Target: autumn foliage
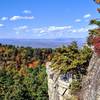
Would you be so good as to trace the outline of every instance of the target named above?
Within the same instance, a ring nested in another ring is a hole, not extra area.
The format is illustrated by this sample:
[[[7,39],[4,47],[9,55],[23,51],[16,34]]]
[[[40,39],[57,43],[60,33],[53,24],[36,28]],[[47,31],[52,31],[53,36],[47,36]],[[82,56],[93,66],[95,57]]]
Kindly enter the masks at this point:
[[[93,43],[94,45],[100,43],[100,37],[94,37],[93,39]]]
[[[38,66],[39,62],[40,61],[34,61],[34,60],[30,62],[26,65],[30,68],[34,68]]]
[[[99,57],[100,55],[100,41],[98,44],[97,42],[94,46],[94,50]]]
[[[97,19],[93,19],[90,21],[90,25],[95,25],[99,27],[94,29],[89,30],[89,36],[87,40],[87,44],[94,47],[94,51],[99,57],[100,55],[100,18],[95,18]],[[98,4],[100,4],[100,0],[93,0]],[[100,8],[97,8],[97,10],[100,14]]]
[[[99,57],[100,55],[100,36],[97,36],[93,37],[89,39],[94,47],[94,51]]]
[[[100,0],[96,0],[94,1],[98,4],[100,4]]]
[[[96,37],[94,37],[93,42],[94,48],[94,52],[95,50],[96,54],[100,56],[100,36]]]

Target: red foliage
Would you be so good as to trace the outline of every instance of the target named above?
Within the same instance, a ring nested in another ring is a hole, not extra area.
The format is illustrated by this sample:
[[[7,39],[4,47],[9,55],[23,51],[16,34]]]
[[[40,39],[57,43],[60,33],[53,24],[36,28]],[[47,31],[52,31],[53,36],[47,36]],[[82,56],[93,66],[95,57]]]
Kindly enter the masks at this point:
[[[100,36],[97,36],[93,38],[93,44],[95,53],[99,56],[100,56]]]
[[[94,46],[94,50],[97,55],[100,56],[100,41],[98,44],[97,42]]]
[[[93,45],[100,43],[100,36],[96,37],[94,37],[93,40]]]

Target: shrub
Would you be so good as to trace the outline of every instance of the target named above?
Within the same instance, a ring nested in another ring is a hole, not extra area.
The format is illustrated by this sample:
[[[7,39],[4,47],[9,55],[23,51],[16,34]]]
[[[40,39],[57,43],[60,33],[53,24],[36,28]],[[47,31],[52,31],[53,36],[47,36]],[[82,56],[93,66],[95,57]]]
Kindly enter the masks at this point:
[[[23,69],[26,70],[28,74],[27,75],[27,76],[20,75],[16,69],[12,67],[0,69],[0,100],[48,100],[48,94],[47,89],[48,91],[47,85],[47,81],[46,76],[45,67],[41,66],[33,70],[34,69]]]
[[[96,37],[93,38],[93,43],[94,45],[98,43],[100,43],[100,36]]]
[[[78,48],[76,43],[72,43],[72,44],[66,47],[65,46],[61,48],[59,48],[59,50],[55,52],[55,53],[51,61],[52,62],[51,67],[55,70],[60,70],[61,73],[66,74],[67,72],[72,70],[73,71],[77,70],[78,71],[82,70],[81,69],[81,68],[84,69],[89,66],[88,65],[90,59],[92,55],[92,53],[91,49],[85,46],[84,45],[83,49],[80,49]],[[80,70],[78,70],[76,69],[79,68]]]
[[[99,57],[100,55],[100,41],[98,44],[97,42],[94,46],[94,50]]]
[[[70,87],[69,87],[71,91],[72,94],[74,94],[78,92],[81,88],[81,84],[79,80],[74,80],[73,78],[71,85],[70,83]]]

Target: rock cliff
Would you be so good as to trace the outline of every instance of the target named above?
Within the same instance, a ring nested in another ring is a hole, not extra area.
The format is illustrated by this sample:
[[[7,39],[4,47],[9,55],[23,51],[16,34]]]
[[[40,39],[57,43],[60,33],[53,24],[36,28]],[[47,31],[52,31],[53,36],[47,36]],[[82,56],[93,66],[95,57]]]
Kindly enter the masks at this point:
[[[87,70],[87,75],[83,77],[82,86],[82,88],[80,92],[80,100],[100,100],[100,57],[99,57],[95,54],[94,53],[90,61],[89,66]],[[52,63],[48,62],[46,65],[47,69],[48,79],[48,86],[49,100],[73,100],[71,99],[70,99],[72,95],[70,93],[69,86],[72,81],[72,77],[70,73],[68,75],[67,73],[67,78],[65,77],[66,75],[59,75],[59,72],[55,72],[50,68],[50,64]],[[76,98],[75,100],[77,100]]]
[[[91,60],[88,68],[88,72],[86,76],[83,78],[82,86],[81,95],[80,93],[81,97],[80,95],[81,98],[79,99],[84,100],[100,100],[100,57],[99,57],[95,54],[94,54]]]
[[[50,68],[50,64],[52,63],[48,62],[46,65],[48,77],[48,88],[49,100],[70,100],[71,96],[69,88],[69,86],[72,81],[72,75],[69,73],[66,74],[68,75],[59,75],[59,72],[55,72]]]

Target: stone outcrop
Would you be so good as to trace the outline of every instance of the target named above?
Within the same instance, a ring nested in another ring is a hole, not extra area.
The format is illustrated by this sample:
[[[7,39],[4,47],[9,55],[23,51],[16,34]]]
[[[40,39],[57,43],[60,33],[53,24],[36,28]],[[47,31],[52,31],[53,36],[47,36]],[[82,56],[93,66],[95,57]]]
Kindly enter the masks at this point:
[[[82,88],[80,96],[80,100],[100,100],[100,57],[99,57],[95,54],[94,54],[90,62],[88,69],[88,73],[87,74],[83,79]]]
[[[83,77],[82,84],[82,88],[80,92],[80,97],[79,97],[80,99],[79,100],[100,100],[100,57],[99,57],[94,53],[90,61],[87,71],[87,75]],[[60,75],[59,72],[56,72],[51,69],[53,68],[50,68],[50,64],[52,63],[48,62],[46,65],[47,69],[48,79],[48,88],[49,100],[71,100],[73,99],[69,99],[73,96],[70,94],[69,85],[70,85],[72,81],[72,77],[71,74],[64,75]],[[65,76],[66,76],[68,77],[66,78]],[[75,100],[74,98],[73,100]],[[77,100],[79,99],[75,99]]]
[[[70,100],[71,96],[69,88],[69,86],[72,81],[72,76],[69,72],[67,75],[59,75],[59,72],[56,72],[51,69],[53,68],[50,68],[50,64],[52,63],[48,62],[46,65],[46,67],[47,71],[46,69],[48,76],[48,88],[49,100]]]

